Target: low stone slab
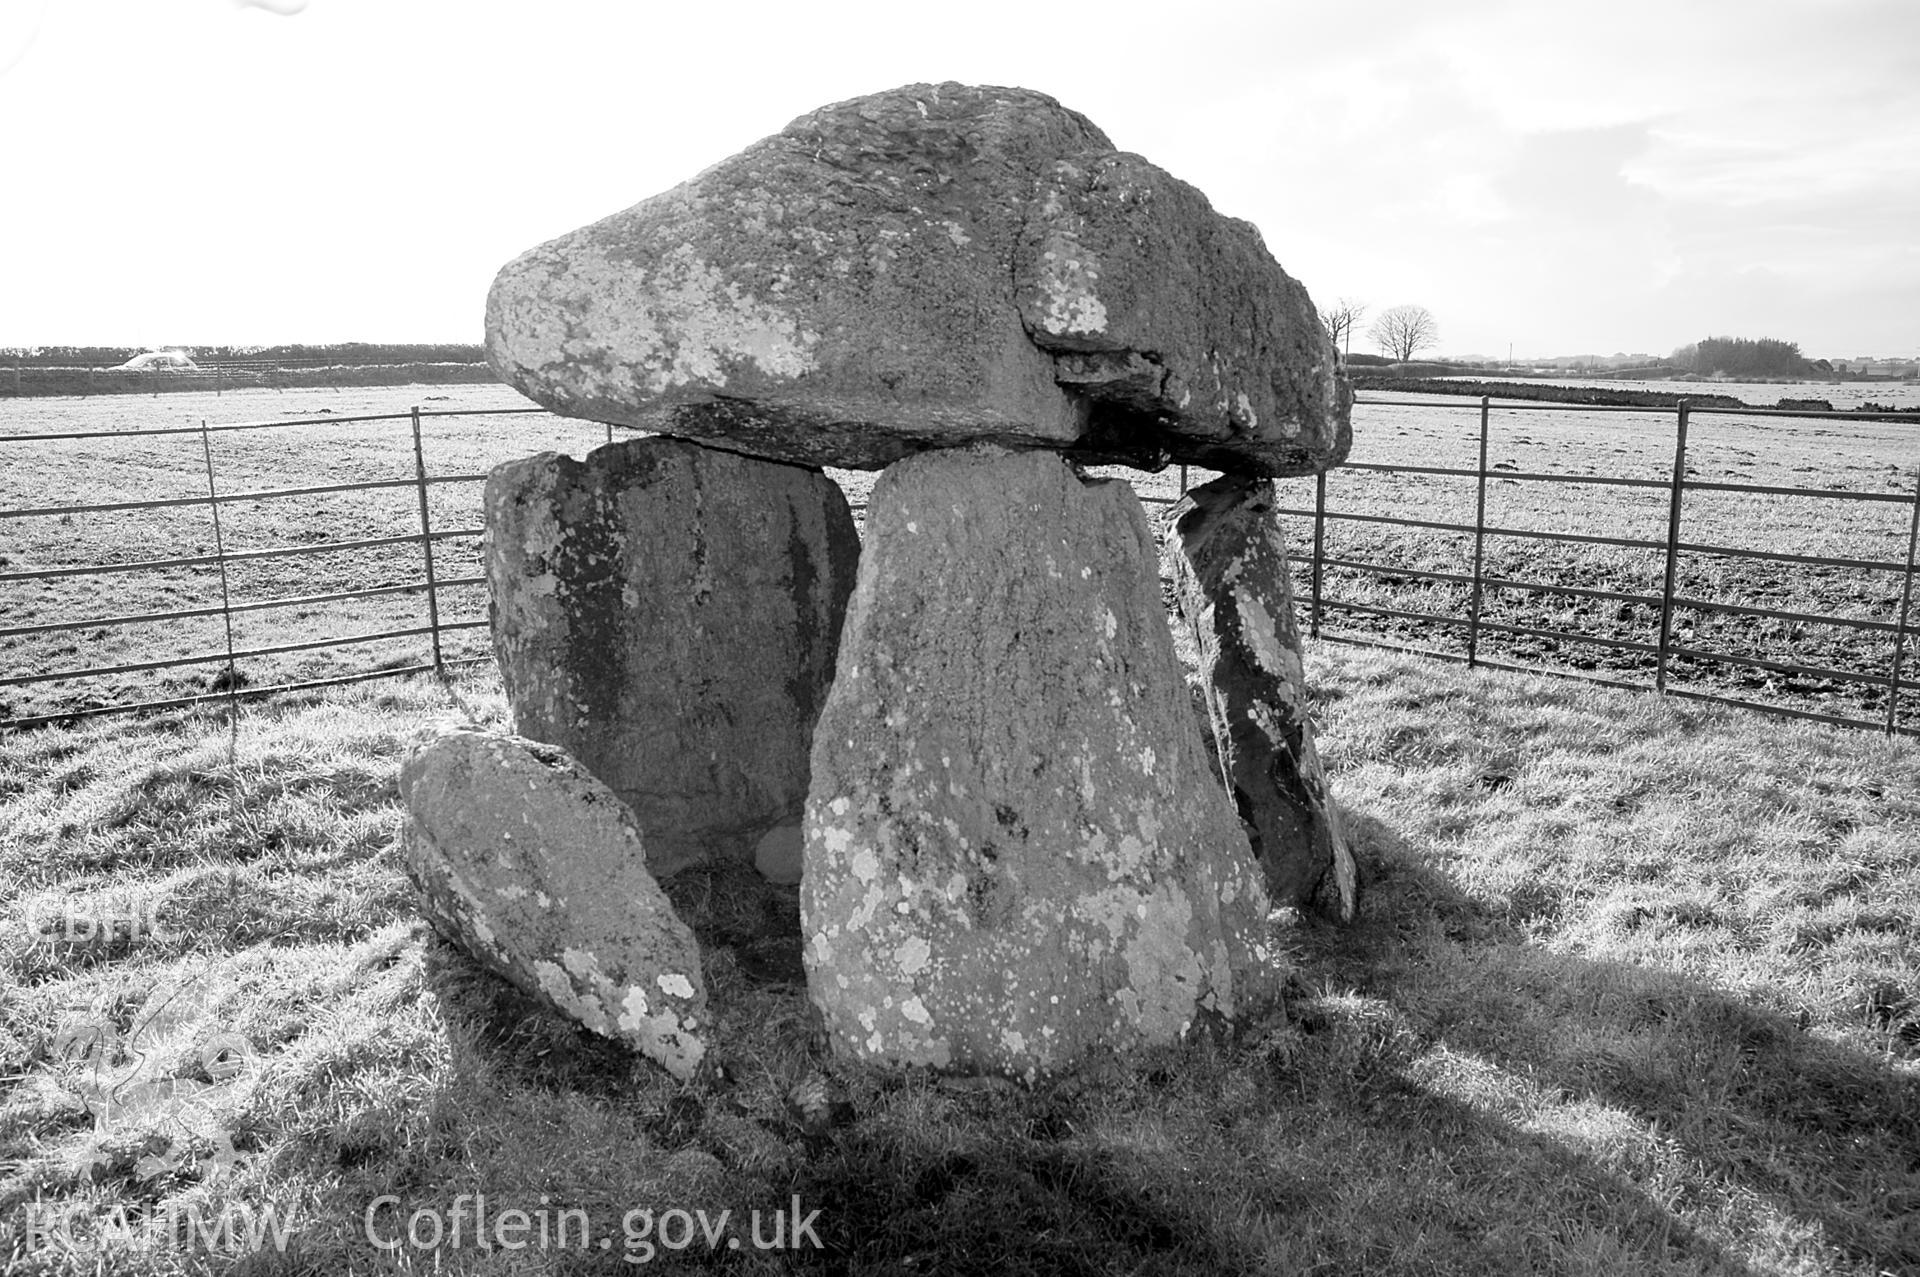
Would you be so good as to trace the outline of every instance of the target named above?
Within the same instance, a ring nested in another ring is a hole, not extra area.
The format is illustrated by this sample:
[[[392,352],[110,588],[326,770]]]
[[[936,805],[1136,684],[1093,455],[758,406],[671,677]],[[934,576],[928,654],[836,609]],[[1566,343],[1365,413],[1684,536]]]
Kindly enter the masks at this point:
[[[1306,474],[1339,463],[1349,448],[1349,387],[1307,292],[1279,268],[1252,224],[1220,216],[1197,189],[1113,145],[1089,120],[1039,92],[946,83],[913,85],[824,107],[675,188],[527,252],[499,271],[486,306],[487,357],[504,380],[552,410],[804,463],[876,469],[917,451],[986,440],[1156,468],[1172,460],[1261,475]]]
[[[1198,653],[1198,676],[1212,729],[1222,784],[1235,800],[1275,903],[1315,907],[1350,922],[1358,909],[1358,880],[1354,861],[1315,746],[1284,541],[1274,514],[1275,498],[1272,482],[1224,477],[1189,491],[1168,514],[1169,531],[1162,554],[1164,574],[1173,581],[1177,612]]]
[[[744,457],[681,440],[650,438],[611,443],[580,461],[549,452],[497,466],[485,484],[485,558],[494,645],[517,731],[562,747],[631,806],[643,831],[651,870],[662,877],[695,863],[752,860],[768,831],[798,822],[806,796],[812,730],[832,676],[839,633],[860,550],[852,515],[838,486],[817,470]]]
[[[594,1031],[623,1042],[682,1079],[690,1077],[706,1051],[699,1032],[708,1019],[698,944],[648,871],[641,836],[627,805],[555,747],[501,734],[464,729],[440,738],[408,758],[400,772],[400,789],[410,816],[403,864],[419,892],[422,911],[437,929],[481,964]]]
[[[800,893],[809,989],[837,1050],[852,1057],[1029,1076],[1067,1066],[1089,1047],[1171,1042],[1203,1022],[1239,1016],[1273,996],[1283,973],[1265,943],[1268,896],[1227,796],[1209,779],[1158,591],[1152,537],[1138,499],[1125,483],[1084,481],[1057,455],[978,448],[920,455],[891,466],[876,483],[868,508],[867,538],[835,682],[816,734]]]

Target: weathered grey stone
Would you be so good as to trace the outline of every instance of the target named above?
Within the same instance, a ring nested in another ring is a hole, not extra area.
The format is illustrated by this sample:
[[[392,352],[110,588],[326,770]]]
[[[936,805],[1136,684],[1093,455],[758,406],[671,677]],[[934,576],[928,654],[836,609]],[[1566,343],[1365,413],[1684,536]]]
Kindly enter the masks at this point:
[[[1352,921],[1359,905],[1356,867],[1315,746],[1284,541],[1274,514],[1275,498],[1271,481],[1224,477],[1189,491],[1169,513],[1162,572],[1173,581],[1176,611],[1197,651],[1199,688],[1208,711],[1221,783],[1237,803],[1274,903],[1319,907],[1344,921]]]
[[[1055,355],[1055,381],[1092,401],[1086,450],[1124,455],[1150,427],[1171,459],[1231,472],[1284,476],[1323,470],[1346,456],[1351,392],[1307,290],[1279,269],[1252,223],[1218,216],[1201,192],[1133,154],[1107,151],[1057,160],[1043,176],[1015,258],[1017,299],[1032,340]]]
[[[1207,775],[1158,591],[1152,537],[1137,497],[1125,483],[1084,481],[1057,455],[980,448],[918,455],[887,469],[868,504],[867,539],[834,685],[816,733],[801,895],[809,989],[838,1051],[857,1057],[1026,1076],[1067,1066],[1089,1046],[1168,1042],[1210,1017],[1237,1017],[1269,999],[1282,973],[1266,942],[1267,893],[1230,803]]]
[[[756,870],[769,881],[781,885],[792,886],[801,880],[803,868],[803,830],[798,821],[776,826],[760,838],[756,844],[754,860]]]
[[[496,654],[519,733],[562,746],[634,808],[656,876],[721,858],[750,863],[757,840],[776,824],[798,822],[806,794],[811,732],[833,671],[838,634],[857,565],[858,539],[845,498],[831,480],[814,470],[743,457],[683,441],[657,438],[626,441],[597,449],[583,463],[549,452],[495,468],[485,487],[485,556]]]
[[[682,1079],[690,1077],[707,1049],[699,1035],[708,1015],[698,945],[648,871],[640,833],[626,804],[554,746],[496,733],[463,730],[441,737],[410,757],[400,771],[400,789],[411,818],[404,846],[406,871],[419,890],[422,911],[439,931],[482,964],[600,1034],[622,1041]]]
[[[1156,468],[1170,459],[1271,476],[1319,471],[1343,459],[1350,443],[1348,386],[1307,293],[1275,264],[1252,225],[1216,214],[1201,193],[1135,156],[1119,153],[1091,122],[1038,92],[951,84],[914,85],[818,109],[680,186],[525,253],[500,271],[487,304],[487,355],[503,379],[559,413],[630,425],[796,462],[875,468],[922,449],[984,441],[1056,449]]]

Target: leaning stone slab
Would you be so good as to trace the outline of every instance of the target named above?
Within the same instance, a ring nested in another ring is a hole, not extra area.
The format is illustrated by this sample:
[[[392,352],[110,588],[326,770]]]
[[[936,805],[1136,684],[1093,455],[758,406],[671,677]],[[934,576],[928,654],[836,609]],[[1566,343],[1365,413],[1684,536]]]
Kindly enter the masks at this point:
[[[400,771],[400,789],[410,815],[404,866],[420,893],[421,910],[441,933],[483,965],[596,1032],[624,1042],[682,1079],[690,1077],[707,1049],[698,1034],[708,1017],[698,944],[648,871],[641,836],[631,813],[620,799],[553,746],[496,733],[462,729],[438,739],[410,757]]]
[[[1343,921],[1353,921],[1359,904],[1356,867],[1315,746],[1284,541],[1276,517],[1272,482],[1224,477],[1189,491],[1168,514],[1169,531],[1162,554],[1164,574],[1173,581],[1176,610],[1197,651],[1200,689],[1208,710],[1222,785],[1235,799],[1275,903],[1319,907]]]
[[[1268,896],[1230,803],[1207,773],[1157,587],[1152,538],[1138,499],[1125,483],[1084,481],[1058,456],[977,448],[921,455],[890,466],[875,486],[868,509],[867,539],[833,688],[816,734],[800,893],[809,989],[838,1052],[857,1058],[1027,1076],[1066,1067],[1087,1048],[1171,1042],[1202,1022],[1238,1017],[1270,999],[1282,974],[1265,942]]]
[[[500,270],[487,301],[487,356],[503,379],[552,410],[808,464],[877,468],[917,451],[984,440],[1157,468],[1171,460],[1266,476],[1316,472],[1342,461],[1350,444],[1348,385],[1306,291],[1279,268],[1251,224],[1219,215],[1197,189],[1113,145],[1090,121],[1039,92],[951,84],[917,84],[821,108],[676,188],[529,251]]]
[[[632,807],[644,832],[651,870],[662,877],[694,863],[749,862],[770,832],[799,822],[806,794],[811,733],[832,676],[839,631],[858,562],[859,543],[847,502],[835,483],[816,470],[743,457],[680,440],[653,438],[611,443],[580,461],[548,452],[495,468],[485,486],[485,559],[495,651],[519,733],[561,746]]]

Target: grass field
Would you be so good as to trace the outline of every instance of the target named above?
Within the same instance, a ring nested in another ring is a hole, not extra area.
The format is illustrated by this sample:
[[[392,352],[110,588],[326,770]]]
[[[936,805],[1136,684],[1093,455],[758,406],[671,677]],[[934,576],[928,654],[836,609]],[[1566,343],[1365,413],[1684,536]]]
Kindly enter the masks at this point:
[[[431,412],[525,409],[533,405],[504,385],[409,387],[10,401],[0,434],[116,431],[294,419],[290,427],[166,435],[0,443],[0,511],[206,496],[208,444],[219,492],[230,493],[400,479],[404,487],[221,503],[220,545],[229,553],[418,534],[421,526],[409,408]],[[213,554],[214,525],[204,503],[158,509],[0,518],[0,630],[206,607],[215,615],[0,636],[0,679],[225,652],[219,568],[209,565],[10,581],[5,574]],[[428,625],[423,554],[417,542],[230,564],[226,586],[236,606],[389,586],[394,592],[374,598],[311,602],[235,613],[233,640],[236,651]],[[482,474],[503,461],[550,449],[578,457],[608,441],[605,426],[537,414],[422,417],[422,455],[428,475]],[[92,707],[196,695],[223,689],[224,659],[185,667],[11,686],[0,683],[0,719],[67,713]],[[245,686],[260,687],[421,663],[431,657],[429,638],[414,635],[358,645],[244,658],[237,665]],[[428,519],[435,532],[479,529],[481,483],[431,484]],[[441,581],[480,575],[479,540],[469,536],[435,543],[435,570]],[[485,622],[485,588],[468,584],[438,591],[443,624]],[[450,660],[491,654],[484,627],[449,634],[443,653]],[[873,476],[835,472],[857,501]],[[399,419],[347,422],[339,418],[400,413]]]
[[[1697,480],[1838,489],[1908,497],[1902,504],[1706,492],[1686,496],[1684,541],[1846,558],[1904,561],[1920,455],[1920,424],[1697,416],[1690,435],[1689,474]],[[421,387],[10,401],[4,434],[129,429],[292,418],[308,425],[211,434],[216,482],[226,492],[412,477],[415,468],[409,422],[340,423],[341,417],[408,410],[526,408],[528,402],[504,386]],[[219,605],[220,576],[209,566],[30,581],[5,580],[5,573],[211,553],[214,529],[204,507],[0,519],[0,629]],[[238,650],[427,625],[423,559],[417,545],[394,545],[232,565],[228,585],[236,603],[299,598],[383,585],[395,592],[350,603],[308,602],[235,614]],[[207,485],[202,439],[196,434],[0,445],[0,509],[203,496]],[[1495,469],[1667,480],[1672,472],[1673,416],[1662,412],[1598,414],[1555,408],[1494,412],[1489,463]],[[1902,599],[1899,574],[1691,555],[1680,558],[1679,595],[1769,609],[1892,621]],[[411,487],[222,504],[222,542],[231,552],[418,533],[418,495]],[[0,637],[0,679],[224,651],[224,622],[214,616]],[[1677,644],[1782,662],[1887,675],[1893,647],[1889,633],[1680,608],[1674,619]],[[1491,525],[1663,540],[1668,494],[1654,490],[1493,480],[1486,516]],[[1356,408],[1354,462],[1475,467],[1478,407],[1472,400],[1432,398]],[[535,415],[424,418],[424,458],[429,475],[483,472],[501,461],[546,448],[578,455],[606,441],[604,427]],[[1659,596],[1664,553],[1493,537],[1485,546],[1488,576]],[[1670,666],[1671,686],[1878,720],[1886,712],[1884,688],[1679,658]],[[0,719],[215,691],[225,666],[216,660],[190,667],[0,688]],[[1328,480],[1329,510],[1473,523],[1473,479],[1339,470]],[[1485,594],[1485,620],[1652,644],[1659,608],[1497,588]],[[1472,536],[1330,520],[1326,554],[1415,570],[1468,572]],[[253,687],[422,663],[431,649],[418,637],[242,659],[239,673]],[[1630,681],[1650,680],[1653,654],[1483,630],[1480,655]],[[1327,599],[1465,617],[1466,586],[1330,568],[1324,585]],[[1463,653],[1465,630],[1328,609],[1326,631]],[[478,527],[479,483],[432,486],[429,518],[436,531]],[[436,571],[442,580],[478,575],[477,539],[436,542]],[[469,585],[441,591],[442,621],[467,625],[485,618],[484,590]],[[449,658],[485,656],[484,628],[448,635]],[[1151,476],[1128,472],[1146,496],[1177,496],[1178,469]],[[1283,481],[1284,503],[1311,508],[1312,481]],[[1313,544],[1310,520],[1288,520],[1289,542],[1303,554]],[[834,471],[858,507],[873,476]],[[1905,678],[1920,676],[1920,634],[1908,639]],[[1907,693],[1899,721],[1920,727],[1920,694]]]
[[[344,389],[134,398],[22,400],[8,405],[7,433],[144,429],[291,418],[313,424],[210,434],[214,472],[222,493],[414,478],[413,439],[407,419],[343,424],[328,418],[451,408],[526,407],[523,398],[499,385]],[[206,496],[208,484],[205,444],[193,434],[0,444],[0,510]],[[0,573],[213,554],[216,541],[205,504],[158,509],[0,519]],[[228,553],[419,533],[418,491],[409,487],[222,503],[221,541]],[[26,581],[0,579],[0,624],[7,628],[220,605],[222,584],[217,567],[198,566]],[[13,676],[224,651],[226,635],[220,615],[0,638],[0,671]],[[230,564],[227,583],[236,604],[423,581],[424,556],[416,543]],[[537,416],[424,419],[423,452],[429,474],[481,473],[502,460],[547,448],[581,454],[605,440],[604,428]],[[234,616],[234,645],[243,649],[426,625],[425,592],[413,590],[345,603],[317,603],[242,612]],[[205,693],[224,672],[222,663],[0,689],[0,717],[21,717],[97,705]],[[427,639],[418,637],[245,660],[238,667],[249,685],[259,686],[421,661],[430,653]],[[479,484],[431,486],[429,515],[436,531],[478,527]],[[436,569],[442,579],[477,575],[477,539],[437,542]],[[484,591],[471,587],[442,592],[445,620],[484,619]],[[450,655],[484,654],[484,630],[451,635]]]
[[[283,1227],[286,1245],[240,1256],[233,1272],[617,1273],[664,1234],[629,1239],[621,1220],[636,1209],[746,1213],[803,1206],[825,1249],[656,1251],[659,1271],[923,1273],[1900,1273],[1920,1271],[1920,754],[1914,742],[1334,646],[1310,655],[1322,747],[1372,883],[1362,924],[1349,932],[1299,925],[1286,1009],[1232,1040],[1094,1063],[1081,1075],[1026,1088],[851,1067],[826,1058],[800,982],[797,904],[792,891],[684,874],[669,887],[706,942],[706,978],[722,1011],[712,1070],[686,1086],[569,1027],[474,968],[420,926],[398,866],[397,764],[410,745],[453,721],[501,722],[498,686],[476,673],[447,691],[420,677],[291,696],[246,708],[234,734],[213,709],[34,730],[0,739],[0,915],[26,922],[0,938],[0,1265],[20,1274],[226,1271],[225,1244],[183,1243],[194,1212]],[[581,1211],[610,1246],[482,1251],[466,1244],[418,1251],[403,1241],[413,1211],[454,1209],[484,1193],[489,1211]],[[103,1110],[105,1084],[135,1076],[192,1093],[192,1106]]]
[[[1827,489],[1895,496],[1899,501],[1853,502],[1797,496],[1689,491],[1682,507],[1681,541],[1733,548],[1902,563],[1907,556],[1920,463],[1920,423],[1696,415],[1689,431],[1688,477],[1697,481]],[[1651,596],[1652,606],[1512,589],[1488,589],[1481,613],[1487,621],[1651,644],[1657,640],[1665,551],[1488,537],[1485,546],[1485,575]],[[1584,413],[1577,409],[1495,409],[1490,420],[1490,469],[1670,481],[1675,429],[1672,413]],[[1893,622],[1903,597],[1900,573],[1682,553],[1675,590],[1681,597],[1765,609]],[[1674,615],[1676,644],[1778,662],[1886,676],[1892,668],[1891,633],[1721,613],[1681,606]],[[1669,511],[1668,491],[1614,486],[1546,484],[1495,477],[1487,489],[1488,526],[1664,541]],[[1354,462],[1475,468],[1478,464],[1478,402],[1430,399],[1371,404],[1356,410]],[[1880,718],[1886,709],[1884,688],[1681,658],[1670,666],[1670,686],[1856,717]],[[1473,525],[1477,487],[1473,478],[1339,470],[1327,477],[1327,509]],[[1474,539],[1468,534],[1329,520],[1325,554],[1413,570],[1471,573]],[[1642,682],[1650,681],[1654,654],[1482,630],[1480,655]],[[1467,617],[1468,586],[1330,567],[1323,587],[1327,599]],[[1467,631],[1329,609],[1324,632],[1374,636],[1460,654]],[[1288,520],[1289,541],[1303,551],[1312,546],[1311,520]],[[1903,679],[1920,676],[1920,633],[1908,637]],[[1311,509],[1311,483],[1288,484],[1287,504]],[[1906,694],[1900,723],[1920,727],[1920,694]]]
[[[19,1273],[616,1272],[654,1244],[654,1268],[744,1272],[1888,1273],[1920,1270],[1920,745],[1547,680],[1500,676],[1327,644],[1310,658],[1324,754],[1372,882],[1361,927],[1295,929],[1286,1010],[1232,1040],[1095,1063],[1080,1076],[1026,1088],[853,1068],[828,1059],[803,992],[796,897],[758,881],[682,875],[669,888],[706,943],[708,984],[722,1010],[713,1070],[685,1087],[558,1020],[478,971],[421,927],[398,866],[397,764],[411,746],[449,723],[505,719],[488,666],[444,689],[425,678],[361,685],[247,705],[232,735],[219,709],[87,721],[0,736],[0,950],[0,1256]],[[214,435],[221,487],[287,487],[411,473],[407,424],[342,425],[324,418],[421,407],[518,406],[503,389],[445,388],[219,400],[38,401],[9,431],[95,427],[104,408],[129,426],[310,414],[312,426]],[[0,507],[197,494],[206,474],[197,436],[75,442],[39,468],[0,467]],[[212,543],[203,510],[0,522],[6,570],[188,553]],[[365,1234],[404,1239],[407,1216],[480,1194],[500,1211],[582,1211],[609,1248],[480,1249],[378,1250]],[[406,489],[240,506],[222,532],[247,547],[413,531],[418,497]],[[622,1229],[629,1210],[788,1210],[796,1200],[816,1217],[824,1251],[668,1250]],[[210,601],[216,579],[182,569],[143,594],[139,574],[0,585],[5,626]],[[1587,423],[1533,414],[1492,460],[1534,470],[1628,465],[1664,477],[1658,419],[1598,440]],[[447,474],[550,446],[578,454],[605,439],[595,428],[534,417],[428,420],[428,469]],[[0,662],[15,672],[221,646],[215,619],[5,643]],[[1363,417],[1355,460],[1473,464],[1472,414],[1379,407]],[[417,576],[417,548],[299,558],[236,576],[252,597],[308,594]],[[1870,447],[1848,440],[1849,474],[1820,470],[1830,439],[1745,436],[1716,463],[1764,481],[1893,483]],[[244,646],[419,622],[418,596],[245,614]],[[1737,508],[1693,537],[1786,536],[1804,551],[1881,558],[1885,528],[1799,528]],[[1641,510],[1517,504],[1562,490],[1509,484],[1489,520],[1640,532]],[[268,660],[248,666],[256,683],[422,657],[420,639]],[[1380,509],[1458,519],[1460,493],[1423,480],[1337,475]],[[286,1250],[177,1244],[199,1215],[259,1223],[272,1211]],[[1440,542],[1333,540],[1329,553],[1443,563]],[[142,674],[62,695],[147,697],[206,685]],[[433,489],[435,527],[473,526],[477,485]],[[455,542],[442,574],[472,572],[472,542]],[[1502,566],[1522,578],[1556,568],[1537,554]],[[1597,581],[1629,567],[1567,560]],[[454,616],[483,614],[475,589]]]

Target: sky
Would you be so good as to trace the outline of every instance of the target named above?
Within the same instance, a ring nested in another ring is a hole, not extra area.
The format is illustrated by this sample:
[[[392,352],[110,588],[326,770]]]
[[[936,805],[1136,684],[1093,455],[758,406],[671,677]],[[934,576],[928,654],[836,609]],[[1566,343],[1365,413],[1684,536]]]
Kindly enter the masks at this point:
[[[1373,0],[1369,3],[909,3],[544,0],[0,0],[0,346],[481,341],[485,292],[499,266],[534,245],[669,188],[817,106],[909,83],[951,81],[1036,88],[1093,119],[1116,143],[1202,189],[1220,211],[1255,223],[1277,260],[1324,306],[1346,298],[1374,315],[1397,303],[1428,308],[1444,355],[1662,354],[1705,336],[1780,337],[1814,357],[1920,354],[1920,4],[1912,0]]]

